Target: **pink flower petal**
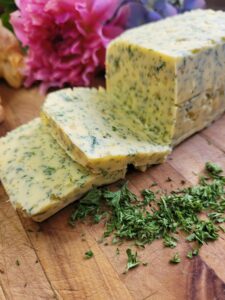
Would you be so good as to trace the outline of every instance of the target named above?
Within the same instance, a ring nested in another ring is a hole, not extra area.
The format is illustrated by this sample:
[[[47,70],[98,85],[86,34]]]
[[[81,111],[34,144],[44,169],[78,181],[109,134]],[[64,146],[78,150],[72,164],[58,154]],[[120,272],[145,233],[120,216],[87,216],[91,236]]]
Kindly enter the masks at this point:
[[[48,88],[57,87],[62,87],[66,85],[89,85],[91,80],[98,70],[104,68],[106,45],[114,38],[122,32],[124,27],[123,18],[117,16],[117,20],[111,20],[121,0],[20,0],[16,0],[16,4],[19,9],[11,15],[11,20],[17,37],[28,50],[24,72],[26,79],[25,85],[29,86],[36,82],[41,82],[41,91],[47,91]]]

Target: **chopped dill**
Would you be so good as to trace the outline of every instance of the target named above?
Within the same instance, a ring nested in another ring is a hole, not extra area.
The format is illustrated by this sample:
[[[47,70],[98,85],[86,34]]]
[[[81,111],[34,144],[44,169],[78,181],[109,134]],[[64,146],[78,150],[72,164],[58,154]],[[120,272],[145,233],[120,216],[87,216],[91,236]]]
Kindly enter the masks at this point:
[[[78,220],[83,219],[89,215],[94,223],[99,222],[104,216],[104,229],[103,238],[112,237],[112,244],[120,244],[124,241],[132,241],[138,248],[143,248],[148,244],[161,238],[165,247],[175,248],[178,242],[178,236],[179,232],[186,233],[186,241],[198,243],[198,249],[205,243],[216,240],[219,236],[219,232],[225,230],[221,225],[225,222],[225,192],[224,187],[225,181],[225,177],[221,175],[223,170],[216,164],[207,162],[205,167],[206,175],[201,177],[198,185],[191,187],[183,187],[168,194],[164,192],[159,194],[149,189],[142,190],[142,198],[138,198],[135,194],[131,192],[126,184],[114,192],[104,188],[93,188],[80,202],[75,205],[75,209],[71,215],[69,221],[70,225],[74,225]],[[127,253],[129,260],[135,264],[136,255],[129,250]],[[196,255],[193,251],[187,254],[188,259]],[[206,218],[202,219],[199,213],[204,213]]]

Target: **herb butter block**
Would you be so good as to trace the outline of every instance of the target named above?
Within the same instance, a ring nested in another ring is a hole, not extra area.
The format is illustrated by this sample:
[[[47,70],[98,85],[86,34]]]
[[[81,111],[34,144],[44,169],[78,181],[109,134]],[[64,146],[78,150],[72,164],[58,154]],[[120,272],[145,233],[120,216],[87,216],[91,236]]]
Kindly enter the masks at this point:
[[[0,139],[0,177],[14,207],[22,211],[26,216],[30,217],[36,221],[42,221],[55,213],[76,199],[78,199],[94,185],[97,186],[114,182],[125,176],[125,170],[103,175],[94,175],[84,168],[69,158],[61,148],[55,141],[46,131],[41,124],[40,119],[35,119],[34,121],[22,126],[11,132],[7,136]]]
[[[155,164],[162,162],[171,149],[167,146],[161,146],[156,144],[152,141],[150,132],[145,128],[139,120],[123,110],[120,105],[115,105],[108,96],[104,89],[73,88],[75,89],[66,89],[49,94],[43,106],[41,115],[44,123],[50,128],[49,132],[55,137],[57,141],[64,149],[70,157],[84,166],[89,168],[94,172],[111,172],[115,170],[126,168],[127,164],[132,164],[137,167]]]
[[[107,91],[116,102],[133,113],[155,135],[155,141],[161,144],[176,144],[182,140],[205,126],[225,110],[224,100],[225,82],[224,78],[225,70],[225,12],[208,10],[196,10],[187,13],[129,30],[124,33],[109,44],[107,51],[106,65],[107,75]],[[187,120],[181,117],[185,108],[194,100],[193,112],[194,116],[187,127]],[[201,109],[202,104],[205,110],[212,111],[211,118],[207,113],[205,119]],[[214,105],[218,98],[218,94],[222,102],[220,106]]]
[[[192,134],[202,129],[207,126],[222,115],[225,109],[225,100],[224,91],[219,91],[214,94],[209,94],[211,93],[200,95],[182,104],[178,109],[176,119],[176,123],[177,125],[175,129],[173,144],[175,145],[179,143]]]

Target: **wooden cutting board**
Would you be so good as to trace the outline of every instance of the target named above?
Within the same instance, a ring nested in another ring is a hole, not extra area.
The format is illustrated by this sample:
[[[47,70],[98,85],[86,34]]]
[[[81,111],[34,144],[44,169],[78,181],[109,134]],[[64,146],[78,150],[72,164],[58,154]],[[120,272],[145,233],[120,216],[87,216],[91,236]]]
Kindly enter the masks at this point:
[[[147,246],[145,250],[138,251],[142,261],[149,262],[148,266],[140,266],[124,275],[123,273],[126,263],[126,249],[130,244],[123,245],[120,249],[120,255],[116,255],[116,246],[97,243],[103,232],[103,224],[93,225],[81,223],[73,229],[66,223],[73,208],[72,204],[45,222],[38,224],[25,219],[14,211],[1,185],[0,187],[0,299],[80,299],[117,299],[121,300],[126,299],[166,299],[202,299],[206,300],[217,299],[225,299],[225,234],[216,242],[203,246],[199,256],[192,260],[184,258],[190,246],[182,240],[176,250],[164,248],[161,241],[157,241]],[[203,170],[205,162],[210,161],[218,163],[225,169],[225,115],[209,128],[192,137],[175,149],[165,164],[151,168],[145,173],[133,171],[127,175],[132,190],[138,194],[143,188],[148,188],[153,181],[157,182],[160,188],[167,190],[175,189],[181,185],[181,180],[185,179],[188,184],[195,184],[198,180],[196,174]],[[1,83],[0,88],[0,95],[2,96],[6,113],[6,120],[0,127],[0,135],[3,136],[8,131],[38,116],[44,97],[38,93],[38,89],[24,90],[14,90]],[[177,250],[183,259],[179,265],[174,266],[167,263]],[[84,259],[84,253],[90,249],[94,252],[94,257],[88,261]],[[167,182],[168,177],[172,178],[172,182]]]

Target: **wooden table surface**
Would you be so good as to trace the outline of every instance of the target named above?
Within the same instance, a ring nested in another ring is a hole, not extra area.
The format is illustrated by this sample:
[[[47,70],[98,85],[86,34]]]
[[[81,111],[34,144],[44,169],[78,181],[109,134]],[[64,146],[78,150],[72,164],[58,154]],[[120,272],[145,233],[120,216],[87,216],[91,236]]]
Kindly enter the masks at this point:
[[[121,273],[125,270],[126,258],[125,251],[129,244],[122,245],[121,255],[116,256],[116,246],[110,245],[106,246],[97,243],[103,232],[102,225],[79,224],[74,230],[66,224],[72,209],[71,205],[40,225],[25,219],[14,211],[2,187],[0,189],[0,299],[50,299],[55,297],[59,299],[171,299],[225,299],[225,272],[224,268],[225,254],[225,235],[218,240],[203,247],[198,257],[191,261],[184,258],[190,246],[184,242],[180,243],[177,249],[184,260],[177,266],[168,265],[168,261],[175,252],[171,249],[164,248],[161,241],[155,242],[139,253],[142,260],[150,263],[147,267],[141,266],[125,275]],[[137,193],[144,188],[148,188],[153,181],[158,182],[160,188],[170,190],[180,186],[180,181],[184,179],[194,185],[197,181],[196,173],[202,172],[206,161],[213,161],[218,163],[225,169],[225,116],[224,116],[209,128],[194,136],[176,148],[165,164],[149,169],[146,173],[134,172],[127,175],[132,190]],[[44,97],[39,95],[37,89],[29,90],[22,89],[17,91],[11,89],[5,85],[1,84],[0,89],[6,111],[6,120],[0,127],[0,134],[3,135],[8,131],[38,116],[40,106]],[[84,253],[91,248],[94,253],[94,258],[90,260],[83,260]],[[172,178],[173,182],[166,182],[168,176]],[[85,234],[86,241],[82,241],[82,234]]]
[[[225,234],[217,241],[204,246],[201,250],[199,256],[192,260],[184,259],[190,246],[182,240],[176,250],[181,254],[182,262],[175,266],[169,265],[168,261],[174,253],[173,249],[164,248],[161,241],[157,241],[147,246],[145,250],[139,252],[141,259],[149,263],[147,267],[141,266],[129,272],[124,276],[123,272],[126,264],[126,256],[125,251],[129,244],[124,244],[120,250],[121,255],[116,255],[116,246],[111,245],[105,246],[97,242],[103,232],[103,225],[80,224],[73,229],[66,224],[73,207],[72,205],[66,208],[45,222],[38,224],[23,218],[14,211],[2,186],[0,184],[0,299],[26,300],[35,299],[94,299],[98,300],[121,299],[181,300],[185,299],[200,300],[225,299]],[[127,174],[131,189],[138,194],[141,189],[148,188],[153,181],[157,182],[162,189],[171,190],[180,186],[180,182],[183,178],[190,184],[197,184],[197,178],[196,174],[202,171],[206,161],[212,161],[218,163],[225,169],[225,115],[219,120],[207,129],[191,137],[175,149],[167,162],[159,166],[151,168],[146,173],[134,172]],[[26,89],[14,90],[0,82],[0,91],[6,112],[6,120],[0,127],[0,136],[37,116],[44,99],[39,93],[37,89],[25,90]],[[89,260],[83,260],[84,253],[91,248],[95,256]],[[215,7],[220,8],[224,1],[210,1]],[[166,182],[168,176],[172,178],[173,182]]]

